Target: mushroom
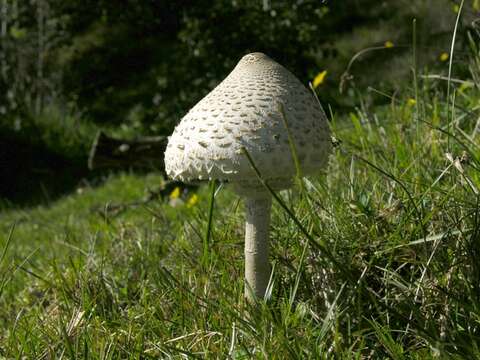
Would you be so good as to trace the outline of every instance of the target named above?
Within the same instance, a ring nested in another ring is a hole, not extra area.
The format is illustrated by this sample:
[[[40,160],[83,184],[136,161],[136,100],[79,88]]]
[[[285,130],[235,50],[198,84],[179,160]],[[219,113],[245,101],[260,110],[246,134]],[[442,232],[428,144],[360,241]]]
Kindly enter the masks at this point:
[[[235,191],[245,199],[246,218],[245,239],[245,295],[250,300],[263,298],[270,278],[269,253],[269,231],[272,196],[258,178],[250,159],[260,171],[262,178],[275,191],[290,188],[297,171],[289,140],[293,141],[297,158],[304,176],[317,172],[326,164],[331,145],[329,130],[324,112],[312,93],[288,70],[264,54],[258,52],[245,55],[230,74],[184,116],[169,139],[165,154],[165,167],[168,177],[186,182],[194,180],[217,180],[231,183]],[[288,119],[288,129],[286,121],[282,116]]]

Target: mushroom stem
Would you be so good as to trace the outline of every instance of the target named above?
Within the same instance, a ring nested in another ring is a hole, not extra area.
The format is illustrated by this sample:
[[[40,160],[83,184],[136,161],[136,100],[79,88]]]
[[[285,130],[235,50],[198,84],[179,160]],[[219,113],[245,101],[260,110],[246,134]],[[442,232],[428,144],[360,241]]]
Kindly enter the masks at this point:
[[[248,300],[263,299],[268,285],[270,274],[270,267],[268,259],[269,255],[269,230],[272,199],[269,194],[262,194],[262,196],[253,196],[247,197],[245,201],[246,217],[245,240],[245,295]]]

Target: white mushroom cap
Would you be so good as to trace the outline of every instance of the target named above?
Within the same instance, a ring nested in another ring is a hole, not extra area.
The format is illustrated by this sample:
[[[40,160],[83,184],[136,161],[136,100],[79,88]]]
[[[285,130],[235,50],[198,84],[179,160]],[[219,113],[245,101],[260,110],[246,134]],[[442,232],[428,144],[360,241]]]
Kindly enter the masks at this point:
[[[245,147],[264,178],[276,189],[289,187],[296,171],[288,139],[288,133],[279,110],[279,103],[283,104],[289,128],[294,141],[299,162],[304,175],[315,173],[326,164],[331,147],[328,125],[323,111],[311,92],[289,71],[263,53],[251,53],[243,57],[231,73],[214,89],[191,109],[182,119],[169,139],[165,155],[165,167],[167,175],[175,179],[183,181],[215,179],[236,183],[239,188],[256,187],[260,185],[248,160],[241,148]]]

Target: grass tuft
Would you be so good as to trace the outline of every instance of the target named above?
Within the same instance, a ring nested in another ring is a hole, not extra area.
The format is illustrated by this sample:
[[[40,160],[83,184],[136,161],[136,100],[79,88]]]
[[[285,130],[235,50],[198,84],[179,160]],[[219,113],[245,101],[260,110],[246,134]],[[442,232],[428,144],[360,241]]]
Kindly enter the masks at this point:
[[[163,181],[159,175],[142,176],[127,174],[113,176],[100,187],[85,187],[47,206],[3,211],[0,223],[0,287],[0,356],[8,358],[166,358],[170,357],[247,359],[254,358],[391,358],[395,359],[480,358],[480,332],[480,164],[478,158],[478,102],[480,98],[478,77],[464,80],[476,86],[462,87],[463,82],[455,83],[455,103],[441,93],[442,79],[418,76],[415,94],[394,95],[390,105],[373,109],[363,107],[345,117],[334,117],[331,126],[338,144],[323,175],[303,180],[303,188],[275,193],[271,233],[271,260],[274,265],[266,302],[254,307],[243,298],[243,213],[237,196],[227,188],[200,188],[197,203],[177,201],[134,202]],[[113,211],[118,203],[140,204]],[[474,71],[479,62],[477,55],[471,63]],[[213,193],[216,212],[211,216]],[[255,168],[255,160],[246,154]],[[410,100],[415,96],[415,109]]]

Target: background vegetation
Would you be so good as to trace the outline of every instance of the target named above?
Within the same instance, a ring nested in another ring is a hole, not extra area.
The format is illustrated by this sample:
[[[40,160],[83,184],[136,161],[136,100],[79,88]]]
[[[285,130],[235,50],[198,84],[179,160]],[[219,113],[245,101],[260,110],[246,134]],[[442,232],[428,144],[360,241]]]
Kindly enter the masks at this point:
[[[452,27],[459,4],[446,0],[405,0],[382,2],[372,0],[320,1],[219,0],[211,1],[128,1],[120,3],[108,1],[2,0],[0,14],[0,154],[3,169],[12,176],[0,179],[0,195],[18,204],[37,203],[72,189],[78,177],[89,177],[85,164],[89,146],[98,128],[121,137],[167,134],[187,110],[216,85],[245,53],[262,50],[289,68],[306,84],[325,69],[329,73],[322,87],[318,89],[321,99],[338,112],[350,111],[359,103],[355,92],[362,92],[366,105],[387,103],[388,99],[376,93],[365,91],[369,86],[392,92],[402,88],[411,74],[412,20],[416,19],[417,58],[419,70],[426,66],[444,74],[447,68],[446,62],[439,61],[440,54],[449,51]],[[466,70],[465,30],[472,27],[478,10],[478,0],[468,0],[464,8],[460,26],[456,64]],[[381,47],[359,56],[345,75],[349,62],[355,54],[369,47]],[[51,181],[53,173],[63,179],[56,184]],[[384,49],[387,40],[396,46]]]
[[[0,0],[0,211],[0,358],[157,358],[161,357],[238,358],[391,358],[395,359],[480,358],[479,175],[478,111],[480,106],[479,0],[460,2],[443,0],[395,1],[346,0],[342,1],[127,1],[120,3],[108,1]],[[189,108],[216,85],[246,52],[264,51],[293,71],[305,83],[316,80],[316,91],[328,111],[333,135],[339,141],[325,174],[279,196],[304,228],[300,228],[276,203],[272,223],[273,288],[266,302],[255,309],[243,301],[243,211],[237,197],[223,186],[216,197],[210,256],[206,264],[199,262],[208,209],[206,189],[157,192],[165,183],[160,171],[89,172],[85,165],[91,143],[99,128],[116,137],[167,134]],[[460,12],[456,40],[452,47],[455,23]],[[334,258],[323,256],[327,246]],[[327,70],[322,82],[316,76]]]

